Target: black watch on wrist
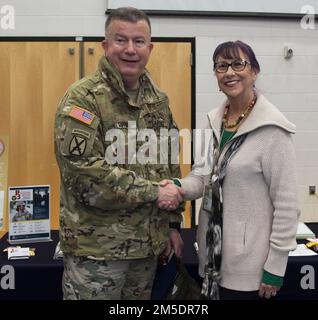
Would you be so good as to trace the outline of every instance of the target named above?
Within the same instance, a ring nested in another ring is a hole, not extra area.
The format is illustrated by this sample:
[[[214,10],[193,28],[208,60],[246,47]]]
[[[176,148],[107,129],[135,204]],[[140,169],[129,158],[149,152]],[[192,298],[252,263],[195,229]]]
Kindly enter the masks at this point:
[[[170,222],[169,224],[169,228],[171,229],[175,229],[179,231],[180,233],[181,225],[179,222]]]

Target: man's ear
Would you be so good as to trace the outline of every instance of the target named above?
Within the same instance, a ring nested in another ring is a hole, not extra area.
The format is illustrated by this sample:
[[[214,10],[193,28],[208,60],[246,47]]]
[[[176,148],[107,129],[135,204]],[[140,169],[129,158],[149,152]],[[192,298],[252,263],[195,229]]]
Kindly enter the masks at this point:
[[[101,42],[102,49],[103,48],[106,56],[106,53],[108,49],[108,41],[109,40],[105,39]]]

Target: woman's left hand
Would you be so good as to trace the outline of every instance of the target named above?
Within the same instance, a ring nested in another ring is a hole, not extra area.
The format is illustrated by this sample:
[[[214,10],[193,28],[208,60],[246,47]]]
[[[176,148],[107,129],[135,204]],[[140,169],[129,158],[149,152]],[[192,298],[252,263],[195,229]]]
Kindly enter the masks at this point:
[[[277,292],[279,291],[280,287],[269,285],[262,283],[261,284],[259,289],[259,293],[258,293],[261,298],[264,298],[269,299],[276,296]]]

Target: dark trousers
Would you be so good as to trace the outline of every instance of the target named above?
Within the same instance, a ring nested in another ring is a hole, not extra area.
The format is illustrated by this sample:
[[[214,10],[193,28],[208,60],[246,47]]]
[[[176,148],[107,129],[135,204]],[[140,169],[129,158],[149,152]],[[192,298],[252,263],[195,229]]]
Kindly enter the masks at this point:
[[[261,300],[261,299],[258,295],[258,290],[256,291],[239,291],[223,288],[225,287],[219,287],[220,293],[220,300]]]

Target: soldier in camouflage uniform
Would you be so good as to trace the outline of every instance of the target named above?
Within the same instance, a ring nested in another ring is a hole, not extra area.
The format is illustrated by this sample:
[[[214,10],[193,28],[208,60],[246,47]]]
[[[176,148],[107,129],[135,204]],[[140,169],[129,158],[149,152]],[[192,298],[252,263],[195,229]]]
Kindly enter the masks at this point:
[[[55,122],[55,150],[61,177],[60,240],[64,258],[63,290],[65,299],[149,299],[156,268],[158,255],[166,248],[172,247],[177,255],[181,254],[183,242],[176,228],[181,222],[182,206],[171,212],[158,209],[157,202],[165,200],[177,207],[182,199],[182,188],[176,192],[174,188],[161,187],[159,181],[180,176],[180,165],[162,164],[142,164],[130,160],[126,156],[123,164],[109,164],[105,155],[110,149],[112,142],[105,139],[110,129],[120,129],[126,136],[125,150],[127,149],[128,123],[136,123],[136,130],[153,129],[158,137],[160,128],[172,129],[176,127],[170,110],[167,96],[156,87],[145,68],[152,48],[149,18],[142,12],[133,8],[121,8],[114,11],[108,18],[106,25],[106,37],[102,44],[106,55],[100,59],[98,69],[94,75],[83,78],[69,88],[59,105]],[[137,151],[141,142],[137,142]]]
[[[32,214],[26,209],[25,202],[21,201],[22,202],[17,202],[16,206],[16,210],[17,212],[13,217],[12,221],[15,222],[19,221],[32,220]]]

